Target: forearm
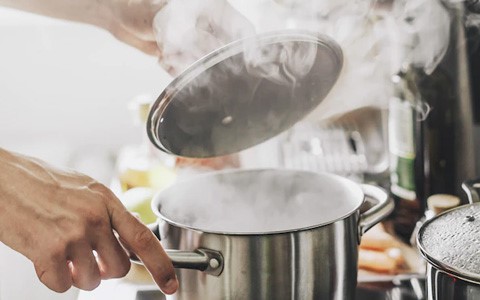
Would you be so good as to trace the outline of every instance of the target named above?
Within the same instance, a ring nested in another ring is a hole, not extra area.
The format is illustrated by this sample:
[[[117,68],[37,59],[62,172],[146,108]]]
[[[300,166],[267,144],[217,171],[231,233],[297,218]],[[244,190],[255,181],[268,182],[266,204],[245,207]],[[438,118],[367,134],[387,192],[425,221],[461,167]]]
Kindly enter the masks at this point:
[[[110,19],[110,10],[107,1],[103,0],[0,0],[0,6],[3,6],[39,14],[62,19],[74,21],[96,25],[102,27],[107,27]]]

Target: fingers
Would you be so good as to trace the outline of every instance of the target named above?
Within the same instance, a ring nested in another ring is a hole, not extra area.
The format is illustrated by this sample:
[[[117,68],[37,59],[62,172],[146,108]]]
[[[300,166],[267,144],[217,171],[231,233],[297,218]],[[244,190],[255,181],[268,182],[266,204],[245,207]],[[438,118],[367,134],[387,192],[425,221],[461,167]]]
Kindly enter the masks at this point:
[[[90,291],[96,288],[100,284],[101,278],[99,268],[96,260],[93,254],[91,246],[87,243],[82,243],[75,245],[71,248],[69,258],[71,262],[69,265],[72,276],[72,281],[74,286],[80,289]]]
[[[67,260],[65,255],[53,255],[46,265],[39,263],[34,263],[35,267],[36,273],[40,281],[45,285],[52,290],[56,292],[62,293],[67,291],[72,285],[72,279],[70,271],[67,265]]]
[[[112,232],[100,236],[100,241],[97,243],[95,248],[98,255],[97,261],[99,266],[101,278],[103,279],[118,278],[124,277],[130,269],[131,264],[129,259],[127,255],[124,250],[115,237]]]
[[[142,261],[151,274],[156,283],[165,294],[172,294],[178,289],[178,284],[172,263],[161,246],[159,241],[149,229],[133,216],[118,202],[112,202],[109,208],[113,227],[117,232],[126,246],[134,252]]]

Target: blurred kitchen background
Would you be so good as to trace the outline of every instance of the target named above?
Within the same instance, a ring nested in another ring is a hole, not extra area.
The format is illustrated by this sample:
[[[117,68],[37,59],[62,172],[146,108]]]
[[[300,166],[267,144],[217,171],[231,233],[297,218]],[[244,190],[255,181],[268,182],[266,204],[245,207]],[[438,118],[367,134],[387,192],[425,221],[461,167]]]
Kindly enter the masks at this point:
[[[128,156],[145,143],[143,117],[145,99],[154,100],[172,79],[154,59],[118,41],[107,32],[91,26],[62,21],[0,7],[0,147],[40,158],[53,164],[83,172],[114,188],[121,193],[135,186],[144,187],[142,175],[129,168]],[[301,124],[276,139],[223,162],[226,167],[282,167],[334,172],[357,181],[371,181],[388,186],[391,178],[391,155],[388,144],[388,111],[391,97],[400,97],[398,83],[410,80],[412,66],[431,76],[438,65],[450,71],[454,99],[467,99],[469,107],[455,108],[454,112],[465,110],[473,116],[467,125],[472,147],[465,157],[473,168],[466,176],[478,175],[480,160],[473,155],[480,139],[478,103],[478,74],[480,57],[477,44],[467,44],[457,30],[465,24],[471,25],[463,34],[478,37],[478,19],[465,17],[456,0],[451,10],[442,9],[428,1],[402,1],[410,5],[411,15],[404,11],[399,15],[390,15],[392,1],[353,1],[354,5],[345,7],[346,1],[325,1],[316,10],[332,13],[314,17],[323,18],[322,31],[337,40],[343,48],[346,60],[343,75],[322,107]],[[52,293],[37,280],[32,263],[0,243],[0,299],[75,299],[77,292],[72,290],[62,295]],[[239,1],[229,1],[251,20],[259,31],[273,30],[280,18],[288,28],[308,28],[311,15],[306,16],[292,1]],[[448,18],[446,22],[424,33],[432,45],[415,40],[415,26],[425,25],[421,8],[423,4],[430,8],[425,14]],[[162,155],[159,159],[166,168],[185,165],[198,166],[197,163],[179,161]],[[413,111],[424,114],[432,109],[434,115],[440,105],[422,106],[428,99],[413,103]],[[446,191],[424,191],[438,185],[433,180],[416,186],[423,186],[421,206],[429,194]],[[458,169],[466,166],[447,162],[442,174],[451,171],[454,176],[464,179]],[[417,44],[422,59],[405,66],[409,53]],[[471,80],[472,97],[465,95],[456,78]],[[448,145],[465,124],[452,129],[444,126]],[[132,176],[122,183],[122,173],[126,168]],[[441,40],[437,33],[443,29],[450,33]],[[418,145],[417,152],[428,156],[426,148]],[[437,128],[438,123],[432,122],[423,134],[429,134],[428,128]],[[398,22],[408,23],[403,33]],[[459,45],[467,46],[458,56]],[[215,164],[206,163],[207,167],[219,169]],[[453,141],[464,143],[465,137]],[[471,70],[460,69],[470,64]],[[334,18],[335,13],[346,18]],[[414,23],[416,17],[423,22]]]

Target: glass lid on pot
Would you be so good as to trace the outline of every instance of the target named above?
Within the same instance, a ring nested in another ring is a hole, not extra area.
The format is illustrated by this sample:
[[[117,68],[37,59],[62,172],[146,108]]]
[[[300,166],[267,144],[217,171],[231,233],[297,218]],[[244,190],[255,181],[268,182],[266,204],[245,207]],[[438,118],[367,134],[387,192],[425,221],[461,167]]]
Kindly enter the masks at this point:
[[[448,211],[426,222],[420,230],[417,237],[419,249],[428,262],[449,274],[468,281],[476,283],[480,283],[480,202],[459,207]]]
[[[343,57],[340,47],[328,37],[315,35],[308,32],[291,30],[264,34],[230,43],[196,62],[173,81],[162,93],[152,107],[147,124],[148,135],[155,146],[163,151],[180,156],[200,158],[219,156],[235,153],[260,143],[288,129],[319,105],[333,87],[342,69]]]
[[[180,227],[198,230],[204,232],[236,235],[251,234],[269,234],[304,230],[329,224],[347,217],[356,212],[364,202],[364,195],[362,189],[356,184],[344,178],[334,175],[291,170],[270,170],[249,170],[216,172],[199,175],[180,181],[159,193],[152,202],[152,209],[160,218]]]

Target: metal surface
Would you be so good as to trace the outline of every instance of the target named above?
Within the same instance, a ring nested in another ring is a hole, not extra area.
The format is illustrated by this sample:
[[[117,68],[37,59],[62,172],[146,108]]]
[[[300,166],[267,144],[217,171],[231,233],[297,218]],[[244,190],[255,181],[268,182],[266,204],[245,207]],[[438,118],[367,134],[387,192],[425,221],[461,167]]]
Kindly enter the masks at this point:
[[[359,226],[359,233],[360,237],[367,231],[376,224],[380,222],[384,217],[389,215],[394,209],[394,205],[393,201],[389,201],[389,196],[385,192],[385,191],[377,187],[370,185],[363,184],[361,186],[364,193],[367,196],[378,201],[377,205],[374,206],[370,209],[360,215]]]
[[[224,258],[220,252],[207,249],[197,249],[194,251],[186,251],[165,249],[165,251],[175,268],[181,268],[202,271],[207,274],[211,275],[218,276],[222,273],[224,264]],[[161,240],[158,222],[148,225],[149,228],[159,240]],[[129,252],[130,261],[136,264],[143,265],[143,263],[134,252]]]
[[[417,236],[417,244],[422,256],[427,260],[427,289],[428,299],[455,300],[461,300],[480,299],[480,259],[478,255],[480,247],[480,202],[478,202],[478,179],[463,182],[462,187],[466,191],[471,204],[464,205],[445,212],[424,223]]]
[[[186,299],[190,300],[201,299],[325,299],[342,300],[354,298],[356,283],[359,227],[366,229],[386,216],[391,212],[383,208],[390,206],[391,201],[381,189],[362,185],[367,197],[376,199],[377,204],[364,213],[363,218],[357,209],[343,218],[312,228],[307,228],[278,233],[258,234],[224,234],[204,232],[175,224],[160,218],[159,223],[159,233],[162,245],[167,249],[178,249],[184,251],[195,251],[195,249],[209,249],[222,254],[224,259],[223,272],[218,276],[211,276],[202,272],[186,269],[178,269],[177,274],[181,286],[175,295],[167,296],[167,299]],[[318,201],[336,201],[335,197],[326,198],[319,194]],[[341,187],[345,188],[345,183],[339,178],[333,177]],[[162,209],[161,201],[152,207]],[[363,219],[363,225],[359,226],[359,219]],[[357,185],[348,181],[352,188]],[[202,201],[202,198],[196,197],[195,201]],[[184,261],[185,266],[189,268],[188,261]],[[327,212],[317,211],[321,214]],[[268,214],[263,218],[269,218]]]
[[[480,248],[480,203],[466,205],[452,209],[435,217],[425,222],[419,231],[418,236],[418,246],[422,254],[428,262],[456,277],[473,282],[480,282],[480,256],[478,255]]]
[[[162,93],[152,107],[147,124],[148,135],[155,146],[165,152],[187,157],[211,157],[234,153],[258,144],[288,129],[321,103],[335,83],[342,68],[343,60],[342,52],[337,43],[327,37],[303,31],[288,30],[260,35],[231,43],[202,58],[173,81]]]
[[[427,264],[427,300],[476,300],[480,299],[480,285],[465,281],[452,276],[430,264]]]
[[[480,178],[463,182],[462,187],[465,192],[467,195],[468,199],[471,204],[480,202]]]
[[[357,215],[354,215],[330,225],[298,232],[264,235],[237,236],[203,233],[177,227],[162,221],[160,225],[165,234],[162,234],[162,245],[166,248],[196,249],[200,247],[218,250],[226,256],[224,270],[220,276],[208,276],[201,272],[178,268],[177,273],[181,289],[174,295],[166,299],[207,299],[211,300],[236,299],[334,299],[353,299],[356,282],[357,242],[355,236],[357,228]]]

